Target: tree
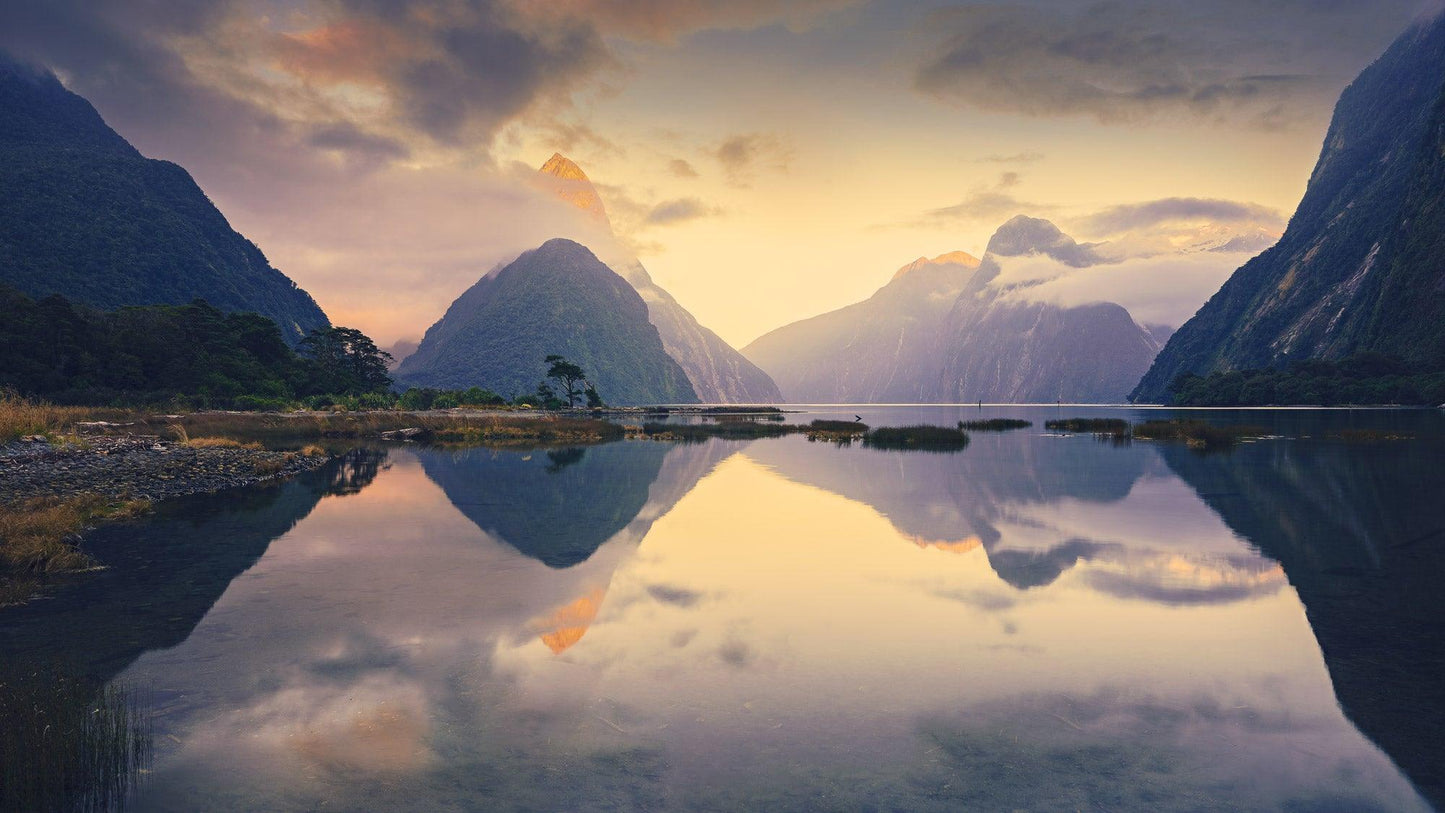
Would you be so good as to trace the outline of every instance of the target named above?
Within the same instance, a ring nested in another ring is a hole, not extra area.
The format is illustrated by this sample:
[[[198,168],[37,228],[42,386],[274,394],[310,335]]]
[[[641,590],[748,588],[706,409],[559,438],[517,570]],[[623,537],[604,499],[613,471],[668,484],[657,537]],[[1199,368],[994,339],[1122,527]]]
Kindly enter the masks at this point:
[[[387,367],[392,356],[376,347],[373,341],[359,330],[342,327],[328,327],[314,330],[301,341],[301,349],[317,366],[318,380],[315,385],[319,392],[354,394],[389,391],[393,383]]]
[[[546,357],[545,362],[550,365],[546,377],[557,381],[562,391],[561,395],[566,398],[566,405],[570,408],[575,406],[578,398],[583,396],[585,389],[592,387],[586,380],[585,373],[581,367],[567,360],[563,356],[554,354]]]

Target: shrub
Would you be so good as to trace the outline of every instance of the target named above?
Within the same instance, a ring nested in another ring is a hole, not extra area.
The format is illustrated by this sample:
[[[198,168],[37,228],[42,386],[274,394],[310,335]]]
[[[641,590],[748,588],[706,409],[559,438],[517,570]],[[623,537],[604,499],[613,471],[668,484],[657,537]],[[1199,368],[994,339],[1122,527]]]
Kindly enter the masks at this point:
[[[865,446],[879,449],[937,451],[957,451],[966,447],[970,441],[967,433],[958,428],[926,425],[914,425],[899,427],[882,427],[869,431],[863,438]]]
[[[962,430],[985,431],[1004,431],[1027,428],[1033,426],[1030,421],[1015,419],[994,418],[990,419],[959,422],[958,427]]]

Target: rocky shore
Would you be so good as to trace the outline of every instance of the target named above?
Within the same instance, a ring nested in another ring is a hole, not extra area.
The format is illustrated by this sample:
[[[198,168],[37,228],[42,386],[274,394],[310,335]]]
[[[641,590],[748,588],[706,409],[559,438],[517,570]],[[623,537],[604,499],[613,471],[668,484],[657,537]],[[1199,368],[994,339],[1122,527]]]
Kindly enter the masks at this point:
[[[35,497],[67,497],[90,493],[113,499],[137,499],[153,501],[190,494],[212,492],[290,476],[321,467],[328,456],[274,451],[239,446],[198,448],[149,436],[87,436],[75,444],[53,445],[41,439],[20,440],[0,447],[0,504],[15,503]]]

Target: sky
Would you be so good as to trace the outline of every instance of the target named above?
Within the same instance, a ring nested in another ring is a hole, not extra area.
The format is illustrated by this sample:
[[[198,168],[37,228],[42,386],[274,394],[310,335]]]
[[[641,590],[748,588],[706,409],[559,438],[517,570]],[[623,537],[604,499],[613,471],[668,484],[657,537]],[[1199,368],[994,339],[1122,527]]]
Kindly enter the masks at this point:
[[[184,165],[237,229],[318,301],[335,323],[363,329],[383,344],[419,337],[453,299],[491,268],[552,237],[584,235],[589,225],[538,187],[534,171],[556,150],[577,161],[597,185],[615,228],[656,279],[702,322],[739,348],[772,328],[865,298],[911,260],[959,249],[981,257],[995,228],[1016,214],[1047,218],[1081,242],[1095,243],[1108,262],[1036,288],[1056,302],[1118,300],[1141,321],[1178,326],[1243,262],[1276,239],[1304,190],[1339,90],[1436,2],[1417,0],[1023,0],[986,3],[708,0],[217,0],[50,0],[0,3],[0,50],[50,68],[145,154]]]

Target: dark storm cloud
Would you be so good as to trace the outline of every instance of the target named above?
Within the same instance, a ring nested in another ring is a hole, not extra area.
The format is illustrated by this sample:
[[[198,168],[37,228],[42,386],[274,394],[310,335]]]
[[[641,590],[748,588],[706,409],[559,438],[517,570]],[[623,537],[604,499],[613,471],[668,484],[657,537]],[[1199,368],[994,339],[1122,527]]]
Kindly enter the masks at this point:
[[[386,12],[371,18],[371,23],[390,27],[392,34],[413,46],[412,55],[376,68],[411,124],[435,138],[450,143],[477,133],[489,136],[505,122],[522,112],[539,96],[568,89],[607,63],[610,57],[597,30],[583,21],[565,20],[546,27],[531,27],[495,2],[473,1],[460,11],[451,3],[434,14],[397,16]],[[351,8],[358,16],[366,14],[361,9]]]
[[[1139,203],[1114,206],[1082,219],[1081,224],[1088,233],[1096,235],[1109,235],[1146,228],[1173,221],[1190,220],[1206,220],[1218,223],[1252,223],[1268,226],[1283,226],[1283,214],[1274,209],[1256,204],[1217,199],[1176,197]]]
[[[1421,9],[1420,0],[1383,0],[1374,3],[1220,0],[1199,3],[1176,0],[1110,0],[1084,4],[1057,2],[981,3],[952,7],[933,14],[926,25],[943,36],[914,72],[915,87],[928,95],[984,110],[1042,116],[1088,115],[1105,122],[1123,122],[1169,114],[1246,121],[1263,127],[1279,126],[1325,106],[1346,79],[1379,53]]]

